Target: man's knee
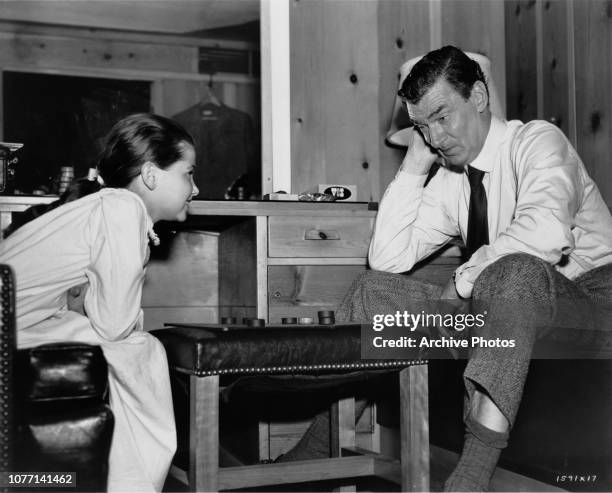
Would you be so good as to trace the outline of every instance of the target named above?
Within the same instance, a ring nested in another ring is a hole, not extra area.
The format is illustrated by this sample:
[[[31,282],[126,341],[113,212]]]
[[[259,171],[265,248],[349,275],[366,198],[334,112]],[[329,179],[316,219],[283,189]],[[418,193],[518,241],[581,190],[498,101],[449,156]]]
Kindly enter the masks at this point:
[[[509,298],[519,300],[532,292],[542,296],[550,292],[553,272],[553,267],[540,258],[524,253],[516,253],[504,256],[485,268],[474,284],[473,297],[479,299],[495,297],[500,298]]]

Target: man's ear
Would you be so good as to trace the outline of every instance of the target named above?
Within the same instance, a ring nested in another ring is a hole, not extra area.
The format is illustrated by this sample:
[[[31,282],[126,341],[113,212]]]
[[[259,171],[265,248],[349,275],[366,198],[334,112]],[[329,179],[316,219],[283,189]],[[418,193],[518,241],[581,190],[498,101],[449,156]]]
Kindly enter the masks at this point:
[[[158,180],[158,169],[156,165],[151,162],[147,161],[142,165],[140,173],[144,184],[149,190],[153,190],[156,188]]]
[[[473,83],[473,85],[470,96],[470,100],[476,105],[478,112],[482,113],[488,106],[489,100],[487,90],[483,82],[479,80]]]

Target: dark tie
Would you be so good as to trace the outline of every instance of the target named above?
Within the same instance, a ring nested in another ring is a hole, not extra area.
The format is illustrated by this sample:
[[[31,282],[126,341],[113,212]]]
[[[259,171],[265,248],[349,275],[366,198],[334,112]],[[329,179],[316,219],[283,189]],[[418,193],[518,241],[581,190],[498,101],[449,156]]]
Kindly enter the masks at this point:
[[[480,246],[490,243],[489,242],[487,215],[487,199],[484,187],[482,183],[484,172],[468,165],[468,177],[471,191],[470,196],[468,220],[467,243],[467,253],[469,258]]]

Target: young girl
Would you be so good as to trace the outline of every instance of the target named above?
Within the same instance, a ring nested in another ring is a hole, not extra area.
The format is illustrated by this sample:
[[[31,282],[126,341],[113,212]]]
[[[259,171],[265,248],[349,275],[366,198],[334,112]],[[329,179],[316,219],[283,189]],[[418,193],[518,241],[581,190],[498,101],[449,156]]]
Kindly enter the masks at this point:
[[[106,186],[91,187],[91,181],[81,187],[88,195],[55,208],[21,227],[0,244],[0,262],[10,264],[16,272],[18,347],[30,347],[50,342],[77,341],[100,345],[109,364],[110,404],[116,419],[109,462],[109,491],[161,491],[175,448],[176,441],[167,362],[164,350],[159,342],[143,330],[143,313],[140,305],[145,268],[149,255],[149,241],[158,241],[152,225],[159,220],[185,220],[190,200],[199,192],[192,179],[195,158],[193,140],[185,130],[171,120],[151,114],[136,114],[121,120],[111,130],[98,164],[99,181]],[[81,314],[68,306],[68,291],[85,284]]]

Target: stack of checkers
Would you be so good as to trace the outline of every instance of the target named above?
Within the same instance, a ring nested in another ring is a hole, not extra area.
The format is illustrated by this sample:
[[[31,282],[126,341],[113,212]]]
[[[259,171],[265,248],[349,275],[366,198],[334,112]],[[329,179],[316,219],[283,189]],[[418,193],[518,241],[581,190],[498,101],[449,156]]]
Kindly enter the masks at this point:
[[[314,318],[310,317],[289,317],[281,319],[282,325],[312,325],[315,323]],[[326,311],[318,311],[318,325],[335,325],[335,315],[334,311],[324,310]]]
[[[264,319],[255,318],[247,317],[242,318],[242,325],[249,327],[254,327],[258,328],[265,327],[266,324]],[[228,317],[221,317],[220,322],[221,325],[230,326],[237,326],[237,318],[230,316]]]
[[[281,319],[282,325],[314,325],[315,321],[313,317],[286,317]],[[335,315],[334,311],[328,310],[318,311],[318,325],[335,325]],[[245,317],[242,320],[242,325],[255,328],[262,328],[266,326],[266,323],[264,319]],[[227,317],[221,317],[220,324],[226,326],[237,326],[237,318],[229,316]]]

